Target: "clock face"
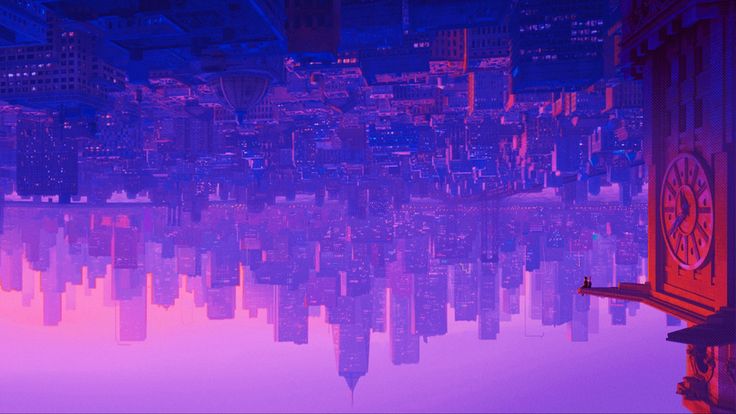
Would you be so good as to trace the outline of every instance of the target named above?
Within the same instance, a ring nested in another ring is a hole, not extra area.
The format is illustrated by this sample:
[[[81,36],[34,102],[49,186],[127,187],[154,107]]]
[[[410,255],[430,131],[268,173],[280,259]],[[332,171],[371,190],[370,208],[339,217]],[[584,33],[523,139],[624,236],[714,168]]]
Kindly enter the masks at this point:
[[[696,158],[689,154],[681,154],[672,160],[665,173],[660,198],[662,229],[670,255],[676,260],[683,269],[693,270],[699,268],[705,261],[709,253],[713,236],[713,199],[707,172],[703,164]]]

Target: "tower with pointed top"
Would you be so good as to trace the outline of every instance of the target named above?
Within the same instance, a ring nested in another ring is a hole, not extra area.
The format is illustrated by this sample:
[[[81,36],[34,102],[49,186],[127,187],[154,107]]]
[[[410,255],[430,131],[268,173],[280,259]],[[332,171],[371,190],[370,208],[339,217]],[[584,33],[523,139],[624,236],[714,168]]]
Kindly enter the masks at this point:
[[[332,333],[338,371],[338,375],[344,378],[351,393],[352,398],[359,379],[368,372],[371,319],[369,311],[370,301],[364,299],[368,296],[351,300],[353,307],[352,312],[346,312],[339,324],[332,325]]]

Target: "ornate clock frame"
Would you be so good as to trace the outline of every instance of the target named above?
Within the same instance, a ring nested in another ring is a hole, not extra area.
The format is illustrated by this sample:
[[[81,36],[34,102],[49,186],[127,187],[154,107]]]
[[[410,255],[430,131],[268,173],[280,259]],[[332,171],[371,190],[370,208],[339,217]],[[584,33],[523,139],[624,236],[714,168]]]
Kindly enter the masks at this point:
[[[664,173],[659,202],[662,234],[669,254],[684,270],[697,270],[706,263],[710,256],[714,232],[713,194],[708,166],[691,153],[681,153],[672,159]]]

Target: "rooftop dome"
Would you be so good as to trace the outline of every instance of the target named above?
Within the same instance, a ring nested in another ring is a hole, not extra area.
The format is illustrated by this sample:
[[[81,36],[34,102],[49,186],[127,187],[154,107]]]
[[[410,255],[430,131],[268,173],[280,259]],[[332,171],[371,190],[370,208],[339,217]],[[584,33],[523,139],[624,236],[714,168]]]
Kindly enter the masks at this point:
[[[238,122],[241,123],[245,113],[256,105],[261,101],[267,90],[271,80],[266,76],[260,74],[245,72],[247,73],[225,74],[219,77],[216,82],[219,87],[219,93],[227,105],[231,107],[235,112],[238,118]]]

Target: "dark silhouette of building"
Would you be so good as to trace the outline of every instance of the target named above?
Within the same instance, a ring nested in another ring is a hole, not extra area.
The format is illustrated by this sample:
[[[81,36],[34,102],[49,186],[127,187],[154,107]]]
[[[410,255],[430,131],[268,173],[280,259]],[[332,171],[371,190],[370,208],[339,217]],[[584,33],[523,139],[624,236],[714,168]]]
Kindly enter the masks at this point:
[[[285,29],[287,38],[287,47],[290,52],[337,53],[340,40],[340,0],[329,0],[325,1],[313,0],[287,0],[285,5],[286,15]]]

